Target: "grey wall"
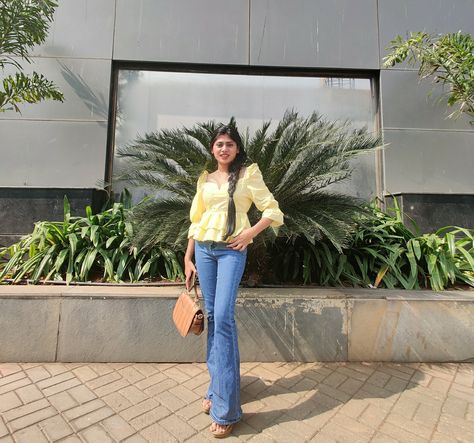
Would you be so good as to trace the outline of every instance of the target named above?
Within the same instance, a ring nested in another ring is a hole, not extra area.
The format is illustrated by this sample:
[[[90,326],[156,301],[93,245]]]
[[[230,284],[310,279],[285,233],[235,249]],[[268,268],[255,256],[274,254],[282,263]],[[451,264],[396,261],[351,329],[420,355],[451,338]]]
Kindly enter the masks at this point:
[[[109,91],[112,60],[155,61],[270,66],[363,69],[380,69],[386,46],[394,36],[413,30],[424,30],[434,33],[454,32],[460,29],[474,34],[474,2],[470,0],[334,0],[330,2],[321,0],[202,0],[198,2],[187,0],[61,0],[47,43],[33,52],[34,67],[61,86],[66,98],[65,104],[50,102],[22,107],[22,115],[11,112],[0,114],[1,147],[0,187],[93,188],[104,177],[105,167]],[[432,98],[427,98],[428,82],[419,84],[414,68],[398,67],[380,70],[381,89],[380,94],[382,128],[386,141],[390,143],[378,173],[383,179],[383,190],[392,193],[473,193],[474,176],[471,172],[474,165],[474,128],[467,125],[467,119],[455,121],[445,119],[447,113],[445,103],[435,103],[440,91],[435,91]]]

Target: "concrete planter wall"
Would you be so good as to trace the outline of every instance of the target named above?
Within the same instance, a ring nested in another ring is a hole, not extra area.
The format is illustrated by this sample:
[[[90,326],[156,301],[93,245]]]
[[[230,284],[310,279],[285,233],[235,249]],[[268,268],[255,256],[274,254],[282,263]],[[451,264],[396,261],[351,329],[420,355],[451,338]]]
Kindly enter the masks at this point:
[[[452,291],[448,292],[314,288],[261,288],[241,290],[236,309],[242,361],[386,361],[411,362],[474,361],[474,293],[470,291]],[[181,338],[175,330],[170,316],[180,287],[82,286],[78,287],[36,286],[0,286],[0,361],[126,362],[178,362],[201,361],[205,359],[205,336]]]

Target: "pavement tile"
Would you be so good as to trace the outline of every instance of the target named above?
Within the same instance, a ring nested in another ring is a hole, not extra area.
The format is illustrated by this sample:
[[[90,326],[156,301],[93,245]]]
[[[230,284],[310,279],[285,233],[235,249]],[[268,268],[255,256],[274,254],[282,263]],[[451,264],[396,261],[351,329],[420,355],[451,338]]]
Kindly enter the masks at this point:
[[[78,434],[88,443],[116,443],[107,433],[104,429],[97,425],[95,425],[83,430]]]
[[[360,422],[376,430],[386,418],[388,413],[382,409],[378,408],[371,404],[369,404],[367,408],[363,411],[358,419]]]
[[[464,372],[458,371],[454,379],[454,383],[463,385],[471,388],[474,387],[474,373],[468,372]]]
[[[375,443],[431,441],[437,443],[474,442],[474,364],[341,363],[263,363],[242,363],[241,392],[243,418],[227,441],[296,442],[368,442]],[[209,378],[205,364],[109,363],[31,363],[0,365],[4,370],[0,375],[0,443],[17,441],[82,443],[123,442],[133,443],[177,441],[206,442],[215,440],[208,430],[211,420],[201,409],[202,397],[207,389]]]
[[[97,373],[99,377],[101,377],[107,374],[111,373],[115,371],[113,366],[112,365],[114,364],[106,363],[94,363],[93,368],[93,370]],[[121,364],[120,368],[123,367]]]
[[[346,366],[342,366],[338,368],[337,367],[336,372],[337,372],[359,381],[364,382],[369,378],[370,374],[364,373],[351,368]]]
[[[156,367],[151,364],[145,363],[135,363],[134,366],[136,370],[146,377],[149,377],[159,372],[160,371]]]
[[[23,404],[21,400],[18,397],[15,392],[6,392],[8,393],[1,394],[0,397],[0,413],[3,412],[7,411],[20,406]]]
[[[179,364],[178,366],[174,366],[163,371],[162,371],[167,377],[172,379],[176,381],[178,383],[182,383],[188,380],[188,379],[192,377],[185,372],[179,369]]]
[[[0,415],[0,437],[2,437],[6,436],[9,432]]]
[[[20,379],[7,384],[5,384],[2,386],[0,386],[0,395],[10,392],[14,391],[24,386],[30,385],[31,383],[29,379],[25,377],[25,378]]]
[[[402,379],[396,376],[391,376],[391,377],[387,383],[385,384],[384,389],[394,393],[398,393],[404,390],[407,386],[409,382],[405,379]]]
[[[46,399],[43,399],[30,403],[27,405],[23,405],[16,408],[3,413],[3,418],[7,421],[11,421],[21,417],[32,413],[45,408],[49,407],[49,403]]]
[[[21,372],[17,372],[10,375],[0,377],[0,387],[11,383],[15,381],[17,381],[21,379],[25,379],[26,377],[25,373],[20,371]]]
[[[48,440],[37,426],[31,426],[14,433],[14,438],[17,443],[48,443]]]
[[[408,420],[404,417],[395,413],[390,413],[386,419],[386,423],[390,423],[394,425],[398,426],[406,431],[423,438],[428,441],[431,434],[432,434],[435,423],[432,423],[431,426],[427,426],[428,423],[421,424],[420,422],[416,422]]]
[[[428,440],[420,436],[411,433],[400,427],[388,422],[385,422],[380,426],[379,431],[398,441],[403,442],[418,443],[427,442]]]
[[[170,410],[174,412],[186,406],[187,403],[179,398],[175,395],[169,391],[166,391],[161,393],[157,396],[154,398],[157,400],[164,406]]]
[[[324,379],[324,384],[328,385],[332,387],[336,388],[339,386],[348,379],[348,376],[343,374],[336,371],[332,373]]]
[[[200,431],[201,431],[209,427],[211,423],[211,420],[209,416],[201,413],[192,418],[187,420],[187,423],[192,426],[195,430]]]
[[[128,399],[131,403],[136,404],[137,404],[149,398],[146,394],[139,389],[133,385],[129,385],[124,388],[119,390],[119,393],[124,397]]]
[[[95,390],[103,386],[111,383],[117,380],[120,380],[121,378],[120,374],[116,372],[112,372],[104,375],[100,375],[100,376],[94,379],[87,381],[86,384],[90,389]]]
[[[188,420],[194,417],[199,414],[203,415],[202,414],[202,400],[200,397],[200,399],[194,402],[190,403],[184,407],[175,412],[177,413],[176,414],[186,420]]]
[[[394,438],[382,433],[378,433],[372,438],[371,443],[400,443],[400,441]]]
[[[369,399],[356,399],[352,398],[341,406],[340,411],[343,414],[356,419],[370,406]]]
[[[136,430],[126,421],[121,417],[117,415],[112,415],[106,419],[101,422],[102,425],[111,436],[117,440],[120,441],[129,437],[135,434]]]
[[[449,390],[449,394],[461,398],[463,398],[470,402],[474,402],[474,388],[468,387],[460,384],[454,383],[453,382]]]
[[[94,379],[98,377],[98,374],[92,369],[88,366],[83,366],[73,369],[73,371],[74,375],[83,382],[89,381]]]
[[[82,416],[71,422],[71,423],[75,430],[80,430],[90,426],[103,420],[108,417],[114,415],[114,411],[108,407],[104,407],[99,409]]]
[[[168,390],[171,393],[186,403],[189,403],[197,400],[201,397],[200,396],[196,394],[196,393],[189,389],[180,385],[179,385]]]
[[[132,404],[132,403],[122,395],[121,394],[117,392],[113,392],[103,397],[102,398],[104,402],[108,404],[111,408],[118,412],[123,410],[133,405]]]
[[[55,415],[37,424],[42,430],[49,440],[55,441],[70,435],[74,432],[73,430],[66,421],[61,415]]]
[[[48,407],[8,422],[8,425],[14,432],[21,429],[28,427],[55,415],[58,413],[53,407]]]
[[[140,433],[145,439],[148,443],[174,443],[179,441],[175,437],[157,423],[156,423],[143,430]]]
[[[105,403],[100,399],[96,399],[84,404],[68,410],[64,412],[64,416],[69,420],[73,420],[77,418],[99,409],[105,406]]]
[[[171,434],[179,441],[183,441],[189,438],[195,434],[195,429],[185,421],[173,414],[159,421],[159,424]]]
[[[156,372],[145,378],[135,383],[135,385],[138,389],[142,390],[152,386],[167,379],[166,375],[160,372]]]
[[[60,374],[64,373],[68,371],[67,367],[61,363],[46,363],[42,365],[53,377]]]
[[[51,376],[50,378],[39,381],[36,385],[42,390],[46,389],[50,387],[61,383],[71,379],[75,379],[75,377],[73,373],[68,372],[64,372],[57,375]]]
[[[157,422],[172,413],[169,410],[162,406],[159,406],[155,408],[128,421],[135,429],[140,430],[145,428]]]
[[[124,440],[123,441],[122,443],[149,443],[147,442],[149,441],[140,435],[136,434]]]
[[[77,403],[82,404],[97,398],[96,394],[93,392],[87,387],[81,384],[81,385],[68,389],[68,393]]]
[[[42,380],[51,377],[51,374],[42,366],[37,366],[30,368],[25,370],[25,371],[27,375],[34,383]]]
[[[124,419],[128,421],[153,409],[159,406],[159,403],[153,399],[149,399],[137,405],[132,406],[126,409],[121,411],[120,414]]]
[[[428,386],[432,378],[432,376],[420,370],[416,370],[412,376],[410,380],[410,383],[419,385],[424,386]]]
[[[34,385],[29,385],[18,389],[15,391],[18,396],[24,404],[29,403],[33,401],[38,400],[44,397],[43,393]]]
[[[22,371],[22,367],[18,364],[14,363],[0,363],[0,375],[3,377]]]
[[[93,390],[95,394],[99,397],[101,397],[113,392],[119,391],[127,386],[129,386],[129,382],[127,380],[123,379],[118,379],[120,380],[117,380],[107,384],[94,389]]]
[[[166,379],[150,387],[145,389],[144,391],[147,395],[152,396],[160,394],[160,393],[168,390],[175,386],[178,386],[178,382],[177,382],[173,379],[166,378]]]
[[[42,391],[46,397],[47,396],[53,395],[60,392],[66,391],[81,384],[80,380],[79,380],[75,378],[68,380],[43,389]]]
[[[76,435],[72,435],[72,436],[67,437],[64,439],[62,439],[60,443],[83,443],[83,440],[82,440],[78,437]]]
[[[119,370],[118,369],[118,373],[125,379],[131,383],[135,383],[145,378],[145,376],[140,372],[132,366],[128,366]]]
[[[48,397],[48,401],[60,412],[62,412],[72,408],[79,405],[71,396],[68,392],[61,392]]]

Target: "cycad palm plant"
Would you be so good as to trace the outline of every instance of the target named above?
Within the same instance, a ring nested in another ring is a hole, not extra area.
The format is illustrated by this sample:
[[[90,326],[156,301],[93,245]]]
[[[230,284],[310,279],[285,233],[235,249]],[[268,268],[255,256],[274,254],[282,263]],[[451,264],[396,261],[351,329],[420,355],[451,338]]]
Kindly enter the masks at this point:
[[[313,244],[322,238],[327,238],[339,251],[346,244],[354,225],[354,216],[362,210],[358,199],[335,192],[329,186],[349,177],[351,173],[351,160],[360,153],[371,151],[381,145],[380,137],[369,133],[366,128],[350,130],[350,122],[329,122],[316,112],[304,119],[294,111],[288,111],[272,131],[270,122],[265,122],[253,136],[244,136],[244,142],[250,163],[257,162],[267,185],[279,203],[285,217],[285,225],[279,229],[279,241],[293,242],[300,237]],[[203,170],[215,168],[209,147],[212,134],[219,124],[214,121],[187,128],[168,130],[147,134],[119,150],[118,155],[127,159],[125,169],[116,177],[135,185],[144,186],[156,194],[139,203],[131,213],[131,220],[134,225],[134,240],[139,247],[163,244],[177,248],[185,248],[187,230],[189,226],[189,211],[198,176]],[[270,229],[257,237],[253,246],[253,263],[249,263],[250,269],[265,256],[264,250],[275,241],[276,237]],[[249,215],[252,223],[256,221],[258,215],[255,208]]]

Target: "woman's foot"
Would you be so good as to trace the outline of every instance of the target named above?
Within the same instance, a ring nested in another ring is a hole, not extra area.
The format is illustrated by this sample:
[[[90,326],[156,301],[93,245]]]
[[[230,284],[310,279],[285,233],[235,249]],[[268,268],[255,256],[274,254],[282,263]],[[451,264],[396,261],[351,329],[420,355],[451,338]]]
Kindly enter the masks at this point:
[[[214,422],[212,422],[210,429],[210,431],[215,438],[222,438],[226,437],[231,434],[234,424],[224,425],[219,424]]]
[[[210,399],[205,398],[202,403],[202,408],[204,413],[209,414],[211,407],[212,403]]]

